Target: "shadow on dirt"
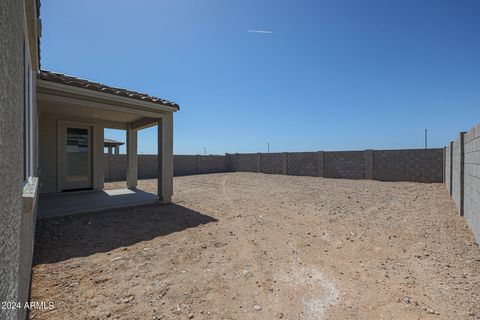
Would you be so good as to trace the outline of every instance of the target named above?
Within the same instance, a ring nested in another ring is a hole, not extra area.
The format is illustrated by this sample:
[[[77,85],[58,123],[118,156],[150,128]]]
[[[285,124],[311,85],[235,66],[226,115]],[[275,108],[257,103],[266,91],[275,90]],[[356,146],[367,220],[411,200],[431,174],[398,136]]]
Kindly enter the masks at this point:
[[[107,252],[120,247],[124,247],[190,228],[216,221],[216,219],[176,204],[167,205],[148,205],[125,209],[111,210],[84,215],[42,219],[37,222],[34,258],[34,265],[46,263],[53,263],[76,257],[82,257],[102,252]]]

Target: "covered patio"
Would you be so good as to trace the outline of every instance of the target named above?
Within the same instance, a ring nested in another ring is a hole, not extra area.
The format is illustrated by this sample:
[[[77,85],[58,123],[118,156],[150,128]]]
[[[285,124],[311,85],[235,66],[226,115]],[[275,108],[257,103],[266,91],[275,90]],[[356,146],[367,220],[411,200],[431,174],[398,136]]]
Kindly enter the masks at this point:
[[[38,208],[39,212],[39,216],[44,217],[62,216],[83,213],[88,213],[92,212],[150,204],[158,202],[159,198],[156,194],[137,189],[125,189],[118,189],[95,191],[90,191],[74,193],[68,193],[42,196]]]
[[[173,113],[180,109],[177,104],[141,93],[108,86],[94,82],[47,71],[42,71],[37,86],[37,95],[39,115],[39,134],[40,198],[38,216],[43,217],[73,214],[145,204],[155,202],[170,203],[173,192]],[[125,130],[127,139],[126,146],[127,165],[126,170],[126,189],[104,190],[104,128]],[[155,194],[137,189],[137,132],[141,129],[158,126],[158,188]]]

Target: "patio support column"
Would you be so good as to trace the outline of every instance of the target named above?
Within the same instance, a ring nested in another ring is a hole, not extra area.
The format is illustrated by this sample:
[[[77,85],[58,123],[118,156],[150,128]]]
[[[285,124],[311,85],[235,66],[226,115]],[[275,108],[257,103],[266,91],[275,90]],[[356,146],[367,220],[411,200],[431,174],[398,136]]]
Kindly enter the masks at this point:
[[[106,160],[104,154],[104,127],[100,125],[96,124],[93,127],[93,135],[92,139],[93,144],[92,149],[94,151],[92,156],[93,160],[93,188],[97,190],[103,190],[105,181],[105,168],[104,168]]]
[[[137,130],[133,129],[131,123],[128,124],[127,135],[127,186],[129,189],[133,189],[137,187]]]
[[[161,203],[165,204],[170,203],[173,193],[173,113],[168,113],[163,116],[158,123],[158,196]]]

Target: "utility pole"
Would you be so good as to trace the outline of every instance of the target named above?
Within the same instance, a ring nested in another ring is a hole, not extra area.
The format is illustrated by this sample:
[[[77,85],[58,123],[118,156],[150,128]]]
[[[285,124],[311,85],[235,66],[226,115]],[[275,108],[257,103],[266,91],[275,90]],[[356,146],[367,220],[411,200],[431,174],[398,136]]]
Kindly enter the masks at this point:
[[[270,153],[270,143],[266,142],[267,146],[267,153]]]
[[[425,149],[427,149],[428,143],[428,129],[425,129]]]
[[[202,147],[204,151],[204,155],[208,154],[207,153],[206,147]]]

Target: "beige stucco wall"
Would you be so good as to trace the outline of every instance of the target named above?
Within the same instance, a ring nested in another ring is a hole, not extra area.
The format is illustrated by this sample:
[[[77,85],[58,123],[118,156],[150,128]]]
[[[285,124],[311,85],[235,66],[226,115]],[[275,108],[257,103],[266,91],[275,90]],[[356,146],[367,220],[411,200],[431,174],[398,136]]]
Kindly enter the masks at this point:
[[[36,30],[27,29],[27,20],[34,19],[31,14],[25,14],[24,1],[7,0],[0,2],[0,130],[0,178],[2,182],[0,197],[0,302],[9,301],[19,302],[23,305],[28,299],[33,248],[33,238],[35,230],[35,216],[36,200],[35,195],[36,179],[31,179],[31,184],[24,189],[23,167],[24,159],[23,125],[24,93],[24,74],[25,70],[23,62],[24,51],[24,43],[28,43],[30,39],[36,39]],[[0,319],[26,319],[26,309],[0,308]],[[35,72],[36,48],[30,48],[30,55],[32,59],[32,64]],[[34,8],[34,1],[26,1],[28,8]],[[34,191],[30,193],[26,202],[25,194],[28,190]],[[35,116],[35,102],[32,110]]]
[[[23,31],[23,7],[20,1],[0,1],[0,65],[0,178],[2,182],[2,191],[0,195],[0,251],[0,301],[16,301],[18,297],[18,291],[21,280],[18,271],[20,259],[20,247],[19,240],[21,220],[22,196],[22,182],[23,144],[22,135],[23,129],[22,125],[23,121],[22,113],[23,103]],[[0,309],[0,319],[16,319],[18,311]]]
[[[40,132],[39,137],[40,150],[39,155],[40,177],[40,193],[55,193],[59,191],[58,176],[58,167],[59,163],[58,150],[58,128],[61,121],[67,121],[78,122],[84,124],[91,124],[93,128],[92,138],[93,146],[93,185],[94,189],[103,189],[104,177],[103,165],[104,159],[104,149],[103,145],[104,137],[104,128],[113,126],[111,122],[100,120],[75,117],[49,113],[45,113],[40,110],[39,125]],[[122,124],[116,124],[116,127],[122,127]]]

